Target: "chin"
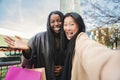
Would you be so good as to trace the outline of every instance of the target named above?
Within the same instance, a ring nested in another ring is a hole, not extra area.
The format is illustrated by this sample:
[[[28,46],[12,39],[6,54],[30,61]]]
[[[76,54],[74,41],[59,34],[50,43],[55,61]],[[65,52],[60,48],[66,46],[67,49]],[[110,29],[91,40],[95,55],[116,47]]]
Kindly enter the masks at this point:
[[[68,40],[72,39],[68,37],[67,37]]]
[[[55,31],[56,34],[57,32],[57,34],[61,32],[59,31]]]

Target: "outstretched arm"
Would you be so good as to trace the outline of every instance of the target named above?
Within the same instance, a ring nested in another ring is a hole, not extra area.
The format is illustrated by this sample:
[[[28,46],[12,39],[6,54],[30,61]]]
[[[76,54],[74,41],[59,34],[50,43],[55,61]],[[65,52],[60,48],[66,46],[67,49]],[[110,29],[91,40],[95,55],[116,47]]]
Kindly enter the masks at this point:
[[[8,46],[12,48],[16,48],[24,50],[29,50],[29,47],[26,41],[25,41],[21,38],[19,36],[15,36],[15,39],[14,39],[9,36],[5,36],[4,39],[4,40],[7,44]]]
[[[109,61],[105,64],[101,72],[101,80],[120,80],[120,56],[119,51],[118,53],[114,53],[111,57]]]

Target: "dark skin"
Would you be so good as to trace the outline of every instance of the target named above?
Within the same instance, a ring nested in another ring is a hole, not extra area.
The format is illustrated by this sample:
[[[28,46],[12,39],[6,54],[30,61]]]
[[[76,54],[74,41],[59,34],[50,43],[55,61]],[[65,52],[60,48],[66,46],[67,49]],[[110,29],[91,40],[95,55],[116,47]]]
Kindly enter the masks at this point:
[[[61,17],[57,14],[52,14],[50,18],[50,25],[52,29],[53,30],[56,37],[55,36],[56,40],[56,45],[58,49],[59,47],[59,41],[60,39],[59,38],[61,25],[62,24],[60,18]],[[54,72],[57,77],[61,72],[63,68],[62,66],[54,66]]]
[[[16,48],[24,50],[29,51],[30,49],[27,42],[25,41],[23,41],[25,40],[19,37],[20,36],[15,36],[15,39],[13,39],[13,38],[9,36],[5,36],[4,39],[4,40],[7,44],[8,46],[12,48]],[[51,28],[54,32],[56,40],[56,45],[58,49],[59,46],[59,41],[60,31],[62,23],[60,19],[61,19],[59,15],[57,14],[52,14],[50,18],[50,24]],[[61,72],[63,68],[62,66],[54,66],[54,72],[57,77]]]

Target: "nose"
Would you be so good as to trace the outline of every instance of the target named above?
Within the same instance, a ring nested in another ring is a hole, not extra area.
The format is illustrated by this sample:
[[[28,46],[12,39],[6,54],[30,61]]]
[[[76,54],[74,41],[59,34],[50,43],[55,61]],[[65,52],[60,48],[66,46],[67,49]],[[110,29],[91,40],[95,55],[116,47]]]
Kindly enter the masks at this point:
[[[57,25],[60,23],[57,21],[56,20],[54,24]]]
[[[70,26],[66,26],[64,27],[66,31],[70,31]]]

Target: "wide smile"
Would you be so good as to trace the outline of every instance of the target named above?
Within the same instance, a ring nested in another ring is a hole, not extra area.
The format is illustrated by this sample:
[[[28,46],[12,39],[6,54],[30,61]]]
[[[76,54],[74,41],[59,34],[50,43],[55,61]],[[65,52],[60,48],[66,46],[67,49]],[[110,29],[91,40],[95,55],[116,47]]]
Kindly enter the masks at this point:
[[[53,29],[55,33],[59,33],[61,28],[59,27],[54,27]]]
[[[72,32],[66,32],[67,38],[70,39],[73,37],[74,33]]]
[[[60,27],[55,27],[54,30],[56,31],[60,30]]]

